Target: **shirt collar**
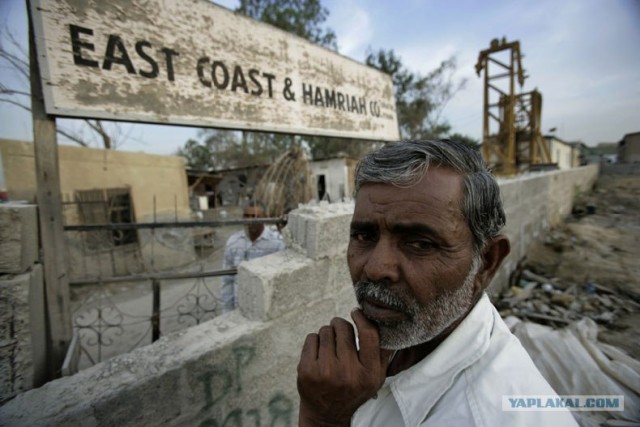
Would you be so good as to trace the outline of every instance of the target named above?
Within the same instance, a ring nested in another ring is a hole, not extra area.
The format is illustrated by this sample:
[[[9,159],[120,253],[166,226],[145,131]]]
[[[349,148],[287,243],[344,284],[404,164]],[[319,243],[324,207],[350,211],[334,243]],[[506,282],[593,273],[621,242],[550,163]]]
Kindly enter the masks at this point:
[[[493,311],[488,295],[484,294],[467,316],[451,334],[429,355],[412,367],[392,377],[387,378],[386,382],[390,387],[406,425],[415,425],[421,423],[427,416],[431,409],[445,392],[449,389],[460,372],[475,362],[487,351],[493,326]]]
[[[269,231],[268,227],[266,226],[265,226],[262,232],[254,242],[257,242],[258,240],[265,239],[267,238]],[[247,241],[252,242],[249,236],[248,236],[246,228],[243,231],[242,235]]]

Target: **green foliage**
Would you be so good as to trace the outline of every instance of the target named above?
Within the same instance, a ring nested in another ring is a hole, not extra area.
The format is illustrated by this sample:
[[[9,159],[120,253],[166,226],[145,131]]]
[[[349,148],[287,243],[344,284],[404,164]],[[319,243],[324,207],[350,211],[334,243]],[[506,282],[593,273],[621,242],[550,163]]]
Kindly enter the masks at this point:
[[[384,143],[372,141],[338,138],[314,137],[307,137],[305,141],[309,148],[310,154],[313,159],[325,159],[340,156],[345,156],[354,159],[359,159],[366,154],[381,146]]]
[[[275,161],[281,154],[291,148],[300,146],[300,140],[294,136],[247,132],[242,133],[234,131],[211,129],[203,129],[199,135],[201,142],[190,138],[176,153],[186,158],[188,167],[199,170],[216,170],[236,168],[268,164]]]
[[[269,24],[288,32],[297,35],[314,43],[333,49],[337,49],[336,34],[330,29],[321,27],[329,15],[328,10],[321,5],[319,0],[241,0],[240,5],[235,11],[244,15]]]
[[[396,105],[401,137],[405,139],[434,139],[441,138],[449,132],[451,128],[448,122],[441,117],[443,110],[456,93],[464,87],[466,80],[454,81],[453,76],[457,68],[455,56],[442,62],[440,66],[425,76],[410,71],[403,65],[400,57],[392,50],[385,50],[381,49],[376,52],[370,51],[367,55],[366,64],[391,75],[395,92]]]

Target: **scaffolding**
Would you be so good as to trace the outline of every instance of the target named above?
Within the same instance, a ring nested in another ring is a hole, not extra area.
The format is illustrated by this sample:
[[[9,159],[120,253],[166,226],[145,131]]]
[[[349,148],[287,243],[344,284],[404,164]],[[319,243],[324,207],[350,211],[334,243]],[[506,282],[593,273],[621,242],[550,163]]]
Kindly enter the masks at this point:
[[[537,90],[516,94],[516,82],[520,91],[526,78],[522,63],[522,57],[519,41],[509,42],[505,38],[492,40],[489,48],[481,51],[476,66],[476,71],[479,76],[484,71],[483,139],[482,150],[484,158],[497,175],[513,175],[528,170],[532,164],[551,163],[549,150],[541,134],[540,127],[542,103],[542,95]]]

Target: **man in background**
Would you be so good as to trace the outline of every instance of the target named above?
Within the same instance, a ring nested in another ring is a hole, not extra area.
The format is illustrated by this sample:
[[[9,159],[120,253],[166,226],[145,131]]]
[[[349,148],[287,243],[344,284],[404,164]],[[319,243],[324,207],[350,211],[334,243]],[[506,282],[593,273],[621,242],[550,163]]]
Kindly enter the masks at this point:
[[[279,233],[260,223],[247,224],[244,230],[232,234],[227,241],[225,248],[223,263],[223,269],[235,268],[243,261],[250,260],[283,250],[285,246]],[[223,276],[221,295],[224,313],[231,311],[236,308],[236,275]],[[253,200],[246,204],[243,210],[243,218],[248,219],[264,218],[266,210],[264,204],[259,201]]]

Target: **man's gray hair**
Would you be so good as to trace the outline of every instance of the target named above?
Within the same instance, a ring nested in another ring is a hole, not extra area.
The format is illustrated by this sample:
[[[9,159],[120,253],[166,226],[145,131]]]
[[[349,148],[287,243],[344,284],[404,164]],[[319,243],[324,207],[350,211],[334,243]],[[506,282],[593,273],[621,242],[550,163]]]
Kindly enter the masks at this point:
[[[449,140],[426,141],[404,141],[388,144],[376,151],[368,154],[361,159],[356,168],[355,177],[355,194],[366,183],[383,183],[405,188],[415,185],[425,174],[430,166],[450,168],[463,176],[464,188],[462,204],[462,212],[467,222],[474,239],[474,247],[476,254],[480,254],[486,242],[498,235],[506,222],[497,182],[480,155],[479,151],[465,144]]]

